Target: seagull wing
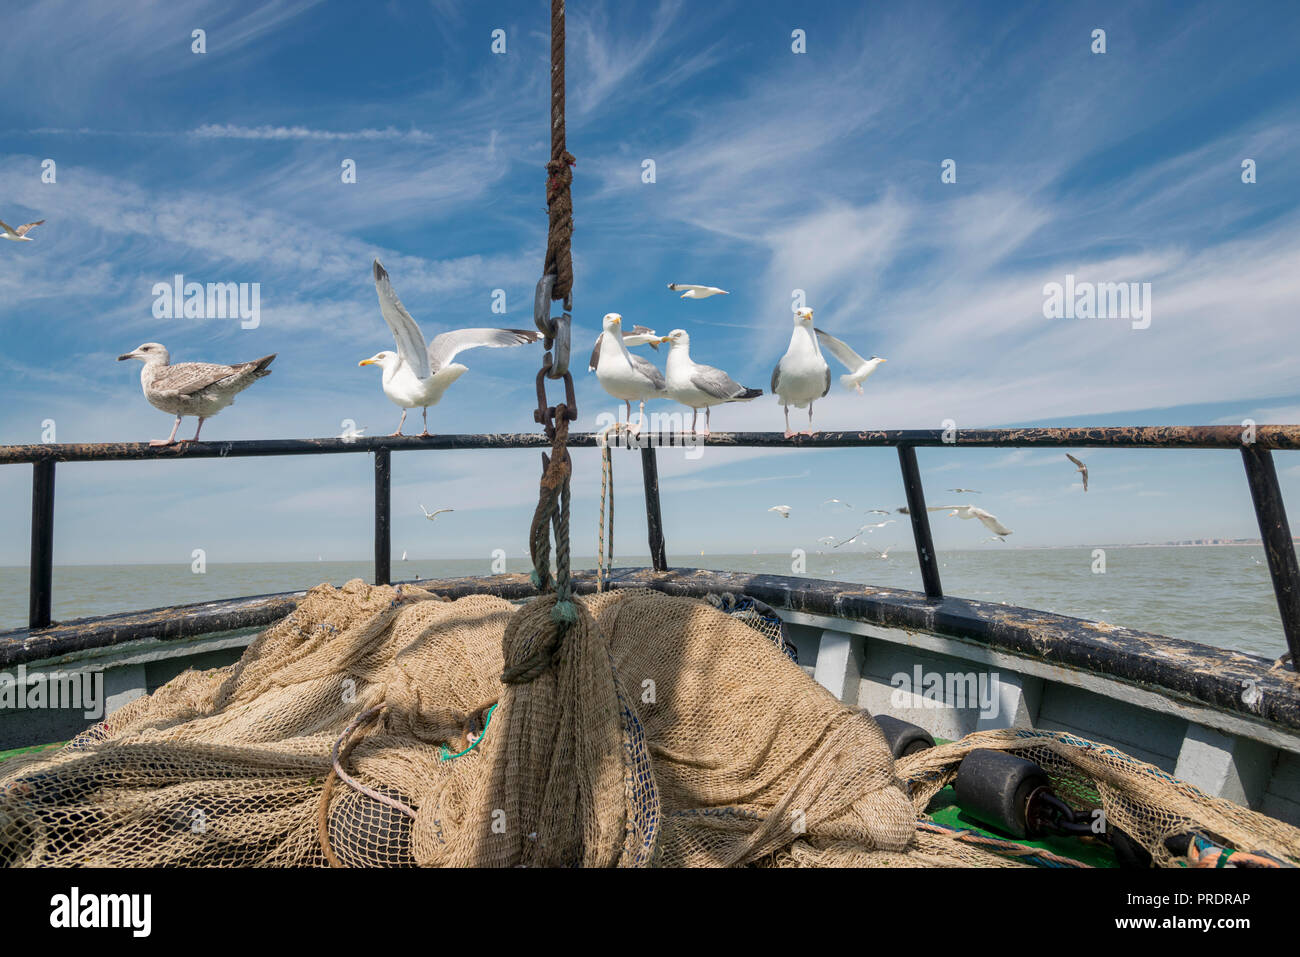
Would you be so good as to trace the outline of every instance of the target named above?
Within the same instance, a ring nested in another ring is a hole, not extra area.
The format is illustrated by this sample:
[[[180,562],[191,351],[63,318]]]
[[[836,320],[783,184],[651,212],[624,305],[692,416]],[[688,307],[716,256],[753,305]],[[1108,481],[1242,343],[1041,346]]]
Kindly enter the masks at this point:
[[[654,330],[642,325],[635,325],[630,334],[625,334],[623,338],[626,345],[630,347],[644,344],[648,344],[657,351],[659,347],[658,337]]]
[[[394,336],[398,355],[421,380],[427,379],[431,374],[429,357],[424,338],[416,322],[397,297],[390,282],[388,273],[376,259],[373,264],[373,272],[382,314]]]
[[[833,356],[851,372],[857,372],[866,361],[844,342],[819,329],[814,329],[815,333],[821,346],[830,351]]]
[[[779,394],[780,362],[773,368],[770,385],[772,394]]]
[[[666,391],[666,381],[662,372],[651,362],[636,354],[629,353],[634,370],[651,381],[655,391]]]
[[[593,349],[589,362],[589,367],[588,371],[595,371],[598,367],[601,348],[605,334],[603,331],[598,336]]]
[[[1,220],[0,221],[0,228],[6,232],[13,233],[16,231]]]
[[[226,365],[205,363],[181,363],[163,368],[154,378],[151,384],[150,391],[161,397],[178,397],[192,395],[243,371],[243,367],[234,367]]]
[[[729,375],[722,370],[711,366],[696,364],[692,370],[690,380],[694,386],[710,396],[720,399],[728,399],[736,397],[746,392],[746,388],[733,380]]]
[[[20,237],[25,236],[27,232],[37,226],[44,224],[45,220],[40,220],[19,226],[14,232]]]
[[[493,328],[466,328],[447,332],[436,336],[430,345],[427,353],[431,371],[435,372],[449,364],[458,353],[467,349],[479,347],[511,347],[535,342],[542,338],[539,332],[526,330]]]
[[[1002,525],[998,519],[990,513],[982,509],[975,507],[971,507],[972,513],[991,531],[998,535],[1003,536],[1013,534],[1011,530]]]
[[[1066,452],[1066,457],[1079,468],[1084,468],[1084,463],[1077,458],[1070,454]]]

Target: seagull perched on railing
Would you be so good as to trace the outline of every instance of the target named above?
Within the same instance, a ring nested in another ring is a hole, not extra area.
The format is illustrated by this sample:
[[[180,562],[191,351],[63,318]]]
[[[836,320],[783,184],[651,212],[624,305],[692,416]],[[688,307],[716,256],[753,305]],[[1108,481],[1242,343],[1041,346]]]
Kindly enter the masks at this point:
[[[695,433],[698,411],[702,406],[706,411],[706,427],[703,434],[710,435],[710,414],[712,405],[740,401],[748,401],[761,395],[763,390],[743,387],[722,370],[694,362],[689,355],[690,336],[683,329],[677,329],[658,341],[672,343],[666,363],[666,384],[668,395],[676,401],[693,409],[691,432]]]
[[[829,392],[831,375],[829,367],[822,356],[813,325],[813,309],[804,307],[795,311],[793,333],[787,350],[772,372],[771,390],[784,407],[786,427],[785,438],[796,436],[789,423],[789,407],[808,408],[809,430],[800,434],[815,435],[812,425],[813,402]]]
[[[451,361],[459,352],[476,347],[506,347],[523,345],[538,341],[543,336],[535,331],[493,328],[469,328],[450,331],[437,336],[427,345],[418,325],[396,296],[384,267],[376,259],[372,266],[382,315],[394,335],[397,352],[384,351],[359,362],[359,366],[378,365],[383,369],[382,386],[385,395],[402,409],[398,427],[392,435],[400,435],[407,411],[418,406],[423,409],[424,429],[420,435],[427,438],[427,408],[439,402],[448,387],[466,371],[468,367]]]
[[[44,219],[37,221],[21,225],[15,229],[0,221],[0,237],[12,241],[22,241],[29,242],[34,241],[26,234],[32,229],[45,223]]]
[[[131,352],[118,357],[118,361],[138,359],[145,363],[141,373],[141,385],[146,398],[154,407],[177,416],[167,440],[150,440],[150,446],[164,446],[173,444],[182,416],[189,415],[198,417],[198,425],[193,439],[181,441],[197,441],[204,421],[233,403],[235,396],[258,379],[270,374],[268,367],[274,358],[275,353],[252,361],[230,365],[190,362],[171,365],[168,350],[159,343],[144,343]]]
[[[602,332],[597,340],[589,361],[589,371],[594,371],[601,386],[613,397],[624,400],[627,407],[628,425],[630,433],[638,433],[644,421],[645,402],[650,399],[666,397],[666,378],[653,363],[628,351],[629,345],[649,344],[654,345],[663,340],[644,327],[636,326],[631,335],[624,335],[622,329],[622,315],[610,312],[603,317]],[[640,401],[639,421],[635,427],[631,425],[631,400]]]
[[[729,292],[717,287],[689,284],[669,283],[668,288],[673,291],[683,291],[680,298],[702,299],[717,295],[728,295]]]

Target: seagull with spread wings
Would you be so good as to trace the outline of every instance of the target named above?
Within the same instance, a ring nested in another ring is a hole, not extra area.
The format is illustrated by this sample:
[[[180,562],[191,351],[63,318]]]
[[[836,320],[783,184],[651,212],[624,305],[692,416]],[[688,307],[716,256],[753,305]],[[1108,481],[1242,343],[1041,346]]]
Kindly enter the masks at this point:
[[[669,283],[668,288],[673,291],[682,291],[681,299],[699,299],[706,298],[716,295],[729,295],[729,292],[717,287],[689,284]]]
[[[34,241],[27,235],[32,229],[45,223],[44,219],[29,223],[24,224],[16,228],[11,227],[2,221],[0,221],[0,237],[10,241],[24,241],[29,242]]]
[[[705,436],[710,435],[710,412],[713,405],[732,402],[748,401],[761,395],[763,390],[745,387],[736,382],[723,370],[694,362],[689,355],[690,337],[683,329],[676,329],[659,341],[672,343],[666,363],[666,383],[668,395],[678,402],[693,409],[691,432],[695,432],[699,407],[706,408]]]
[[[816,328],[815,333],[820,345],[849,370],[848,374],[839,376],[839,380],[845,389],[863,394],[861,383],[873,373],[886,359],[874,355],[869,359],[864,359],[845,343],[837,338]]]
[[[384,267],[376,259],[372,265],[382,316],[395,337],[396,352],[384,351],[360,362],[359,366],[376,365],[381,367],[383,393],[403,410],[394,436],[400,435],[408,409],[423,408],[424,429],[420,435],[427,438],[427,408],[438,403],[449,386],[467,370],[466,366],[452,361],[457,354],[470,348],[518,346],[538,341],[542,336],[536,331],[493,328],[470,328],[454,330],[437,335],[428,346],[416,322],[396,296]]]
[[[1088,468],[1082,461],[1067,452],[1066,457],[1077,467],[1076,469],[1082,476],[1083,491],[1087,493],[1088,487]]]
[[[436,520],[437,516],[445,512],[451,512],[455,510],[454,508],[447,507],[436,509],[435,511],[431,512],[421,503],[420,508],[426,518],[431,521]]]
[[[951,515],[965,520],[974,519],[979,519],[990,531],[999,536],[1004,536],[1012,534],[1011,530],[1002,525],[998,518],[982,508],[967,504],[963,505],[929,506],[926,511],[946,511]],[[911,514],[906,506],[898,509],[901,514]]]
[[[258,379],[270,374],[269,366],[275,354],[235,365],[189,362],[171,365],[168,351],[162,344],[150,342],[118,357],[118,362],[136,358],[145,364],[141,372],[141,384],[146,399],[155,407],[176,416],[171,433],[167,440],[150,440],[150,446],[165,446],[175,444],[177,430],[184,415],[196,416],[199,422],[193,439],[181,441],[197,441],[204,421],[233,403],[235,396]]]

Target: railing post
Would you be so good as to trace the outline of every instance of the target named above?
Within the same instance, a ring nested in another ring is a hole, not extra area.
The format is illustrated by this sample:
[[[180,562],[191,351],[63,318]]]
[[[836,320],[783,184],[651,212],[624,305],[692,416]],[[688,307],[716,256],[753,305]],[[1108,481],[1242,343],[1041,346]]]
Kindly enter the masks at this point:
[[[34,462],[32,506],[29,599],[29,627],[33,629],[47,628],[51,623],[52,595],[53,534],[55,492],[55,463],[52,459]]]
[[[390,450],[386,448],[376,448],[374,454],[374,488],[375,510],[374,535],[375,558],[374,581],[377,586],[390,584],[391,574],[390,570],[391,552],[390,532],[391,514],[391,486],[390,479],[391,469]]]
[[[916,548],[918,555],[924,590],[927,598],[936,599],[943,597],[937,560],[934,550],[922,483],[914,446],[901,443],[897,448]]]
[[[661,511],[659,484],[657,468],[657,450],[652,444],[641,448],[649,546],[652,565],[655,571],[666,571],[667,567]]]
[[[1300,670],[1300,570],[1271,452],[1251,445],[1242,447],[1241,451],[1263,545],[1266,555],[1285,636],[1294,666]]]

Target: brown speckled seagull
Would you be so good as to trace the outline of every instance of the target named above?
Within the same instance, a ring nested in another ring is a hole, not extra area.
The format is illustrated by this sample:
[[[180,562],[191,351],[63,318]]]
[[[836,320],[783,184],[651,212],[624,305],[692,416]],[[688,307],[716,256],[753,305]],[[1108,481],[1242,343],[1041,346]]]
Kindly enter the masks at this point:
[[[119,356],[117,360],[139,359],[145,364],[140,376],[144,395],[152,406],[176,416],[172,431],[167,440],[150,440],[150,446],[174,445],[181,418],[186,415],[196,416],[199,420],[194,439],[181,441],[197,441],[204,421],[231,404],[237,394],[257,380],[270,374],[269,366],[276,354],[234,365],[188,362],[171,365],[168,350],[159,343],[146,343],[129,353]]]

